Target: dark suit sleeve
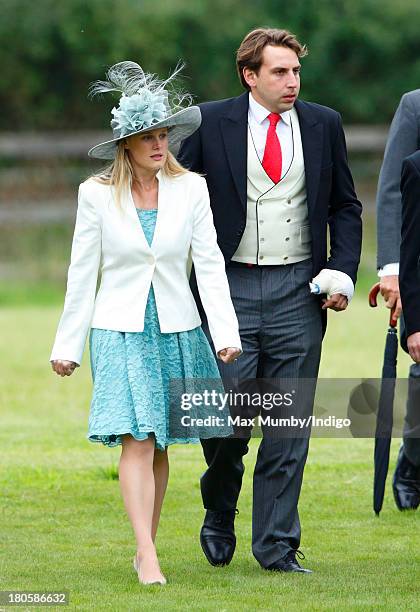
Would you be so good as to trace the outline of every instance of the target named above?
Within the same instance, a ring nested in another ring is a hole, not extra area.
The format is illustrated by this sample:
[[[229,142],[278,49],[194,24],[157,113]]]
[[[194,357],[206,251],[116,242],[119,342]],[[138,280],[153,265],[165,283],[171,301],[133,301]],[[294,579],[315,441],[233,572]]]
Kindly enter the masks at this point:
[[[403,161],[401,185],[402,201],[402,214],[400,260],[400,288],[406,333],[407,337],[416,332],[420,332],[420,272],[419,268],[420,246],[420,170],[409,158]]]
[[[329,216],[328,220],[330,232],[330,256],[326,267],[344,272],[350,276],[355,284],[360,257],[362,236],[362,229],[361,216],[362,206],[356,195],[352,176],[348,164],[346,144],[340,115],[337,113],[336,135],[332,151],[333,164],[332,169],[332,184],[329,207]]]
[[[202,149],[201,138],[201,129],[199,128],[189,137],[182,142],[177,158],[182,165],[192,171],[202,173],[203,171]]]

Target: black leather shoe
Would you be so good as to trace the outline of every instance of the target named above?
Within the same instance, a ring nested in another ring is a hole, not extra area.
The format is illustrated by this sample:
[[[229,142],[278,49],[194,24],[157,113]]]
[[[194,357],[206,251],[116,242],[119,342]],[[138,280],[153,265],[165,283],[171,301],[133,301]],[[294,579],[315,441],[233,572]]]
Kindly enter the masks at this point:
[[[400,449],[396,467],[393,479],[393,488],[394,498],[397,506],[400,511],[411,509],[416,510],[420,503],[420,467],[416,467],[409,461],[404,453],[403,445]]]
[[[236,539],[234,531],[234,524],[235,516],[239,510],[217,511],[207,510],[204,522],[200,532],[200,541],[204,554],[211,565],[216,566],[229,564],[233,556],[236,545]]]
[[[290,550],[283,558],[267,567],[266,569],[272,571],[290,572],[305,573],[312,573],[312,570],[307,569],[300,566],[296,558],[297,555],[300,560],[305,558],[304,554],[299,550]]]

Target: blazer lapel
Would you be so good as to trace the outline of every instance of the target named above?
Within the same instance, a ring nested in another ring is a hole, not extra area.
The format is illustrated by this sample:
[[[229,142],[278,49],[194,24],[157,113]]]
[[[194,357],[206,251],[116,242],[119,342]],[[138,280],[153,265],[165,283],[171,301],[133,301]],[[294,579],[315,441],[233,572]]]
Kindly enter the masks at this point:
[[[166,179],[161,170],[157,173],[158,183],[159,181],[158,190],[158,207],[154,232],[151,243],[150,248],[152,250],[155,252],[156,243],[158,242],[161,231],[161,228],[165,222],[166,214],[166,204],[170,201],[168,197],[165,193],[167,186]]]
[[[322,167],[323,133],[323,125],[319,123],[314,112],[308,104],[297,100],[295,106],[299,119],[304,159],[308,210],[310,212],[314,209],[318,193],[321,167]]]
[[[249,104],[248,97],[248,93],[245,93],[234,100],[233,106],[230,113],[220,119],[220,127],[227,156],[234,183],[240,200],[245,210],[247,203],[247,142],[248,108]]]

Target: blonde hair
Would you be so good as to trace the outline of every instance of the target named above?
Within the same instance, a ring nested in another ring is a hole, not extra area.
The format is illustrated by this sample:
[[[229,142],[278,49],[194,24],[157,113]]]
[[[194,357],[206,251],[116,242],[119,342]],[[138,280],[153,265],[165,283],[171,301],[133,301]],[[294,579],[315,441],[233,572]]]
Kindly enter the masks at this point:
[[[114,187],[114,194],[117,207],[122,208],[121,203],[124,193],[130,189],[134,174],[133,168],[129,158],[127,149],[125,147],[125,140],[121,139],[117,145],[115,159],[106,167],[91,176],[96,181],[106,185],[110,185]],[[180,164],[172,153],[168,149],[166,160],[162,170],[163,173],[170,177],[176,177],[190,172]]]

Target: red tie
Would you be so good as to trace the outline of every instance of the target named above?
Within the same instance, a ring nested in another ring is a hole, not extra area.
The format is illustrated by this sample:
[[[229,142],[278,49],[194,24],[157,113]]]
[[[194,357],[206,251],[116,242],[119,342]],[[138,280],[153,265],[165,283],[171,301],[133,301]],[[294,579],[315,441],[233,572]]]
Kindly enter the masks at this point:
[[[264,153],[262,164],[265,171],[274,183],[278,183],[280,181],[282,168],[282,154],[280,142],[277,135],[276,130],[277,123],[281,118],[279,114],[275,113],[270,113],[268,117],[270,124],[267,133],[266,143]]]

